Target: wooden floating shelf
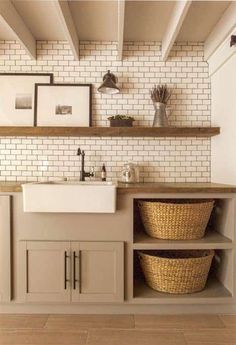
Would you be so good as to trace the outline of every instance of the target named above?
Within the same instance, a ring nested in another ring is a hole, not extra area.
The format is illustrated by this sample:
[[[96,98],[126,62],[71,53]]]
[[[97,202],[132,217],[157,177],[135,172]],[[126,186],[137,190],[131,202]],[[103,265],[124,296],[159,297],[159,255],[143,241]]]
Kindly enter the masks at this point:
[[[220,127],[163,127],[159,128],[155,127],[0,127],[0,136],[42,136],[53,137],[57,136],[66,137],[132,137],[209,137],[214,136],[220,134]]]

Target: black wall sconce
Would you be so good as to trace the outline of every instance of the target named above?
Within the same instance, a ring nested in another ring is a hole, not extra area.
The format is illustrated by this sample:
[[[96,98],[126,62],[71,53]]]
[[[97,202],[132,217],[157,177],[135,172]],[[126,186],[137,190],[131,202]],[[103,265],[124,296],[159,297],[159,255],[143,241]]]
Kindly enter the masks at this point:
[[[230,43],[230,47],[234,46],[235,44],[236,46],[236,35],[232,35],[231,38]]]
[[[109,69],[108,71],[103,77],[103,82],[99,88],[98,89],[99,92],[106,94],[115,94],[120,92],[120,90],[118,86],[116,85],[117,81],[117,79],[114,74],[111,73]]]

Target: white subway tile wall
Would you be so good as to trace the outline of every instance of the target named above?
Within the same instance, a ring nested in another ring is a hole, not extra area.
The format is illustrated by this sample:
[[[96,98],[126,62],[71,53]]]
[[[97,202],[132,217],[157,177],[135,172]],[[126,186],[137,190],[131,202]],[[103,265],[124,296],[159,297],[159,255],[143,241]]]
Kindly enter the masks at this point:
[[[171,112],[169,119],[171,125],[178,126],[210,126],[211,97],[210,81],[208,75],[208,66],[203,57],[203,44],[197,43],[179,43],[174,46],[167,62],[161,61],[160,43],[154,42],[126,42],[124,46],[123,61],[117,61],[116,42],[95,42],[87,41],[80,42],[80,61],[74,61],[68,43],[61,41],[37,41],[37,61],[32,61],[15,41],[1,41],[0,46],[0,72],[20,72],[31,73],[50,72],[54,74],[54,82],[63,83],[93,83],[93,100],[92,113],[93,125],[100,126],[108,126],[107,116],[121,114],[126,114],[136,117],[135,126],[142,125],[147,126],[152,124],[154,112],[152,103],[150,99],[150,90],[154,84],[166,83],[173,89],[173,93],[170,104]],[[141,169],[141,180],[147,182],[210,182],[210,138],[86,138],[8,137],[0,137],[0,180],[12,181],[17,180],[37,181],[45,179],[66,177],[71,178],[77,178],[79,174],[80,157],[76,156],[78,145],[86,151],[86,166],[88,170],[93,166],[97,172],[104,162],[107,168],[108,179],[118,179],[124,162],[131,161],[138,163]],[[121,93],[113,96],[99,94],[96,90],[108,68],[118,77]]]

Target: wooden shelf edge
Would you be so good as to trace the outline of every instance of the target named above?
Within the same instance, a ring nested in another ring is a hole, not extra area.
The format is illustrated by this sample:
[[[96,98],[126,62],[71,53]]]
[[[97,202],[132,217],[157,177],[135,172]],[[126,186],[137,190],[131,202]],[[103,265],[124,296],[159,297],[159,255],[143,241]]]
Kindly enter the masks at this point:
[[[134,236],[133,250],[161,250],[190,249],[233,249],[234,245],[232,240],[217,232],[210,230],[206,234],[202,239],[196,240],[186,240],[188,241],[181,240],[177,241],[173,240],[163,240],[157,239],[150,237],[143,232],[135,233]]]
[[[220,134],[220,127],[149,127],[7,127],[3,126],[5,127],[0,127],[0,136],[43,136],[52,137],[56,136],[69,137],[116,137],[211,137]]]

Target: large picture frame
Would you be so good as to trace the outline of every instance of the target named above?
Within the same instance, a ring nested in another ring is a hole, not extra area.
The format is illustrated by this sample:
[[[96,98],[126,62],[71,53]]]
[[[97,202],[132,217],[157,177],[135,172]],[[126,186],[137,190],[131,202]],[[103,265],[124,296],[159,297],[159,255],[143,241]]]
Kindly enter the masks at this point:
[[[42,83],[49,84],[53,83],[53,73],[0,73],[0,126],[34,126],[35,93],[35,83]]]
[[[92,89],[92,84],[35,84],[35,126],[74,127],[90,127],[92,122],[91,115]]]

